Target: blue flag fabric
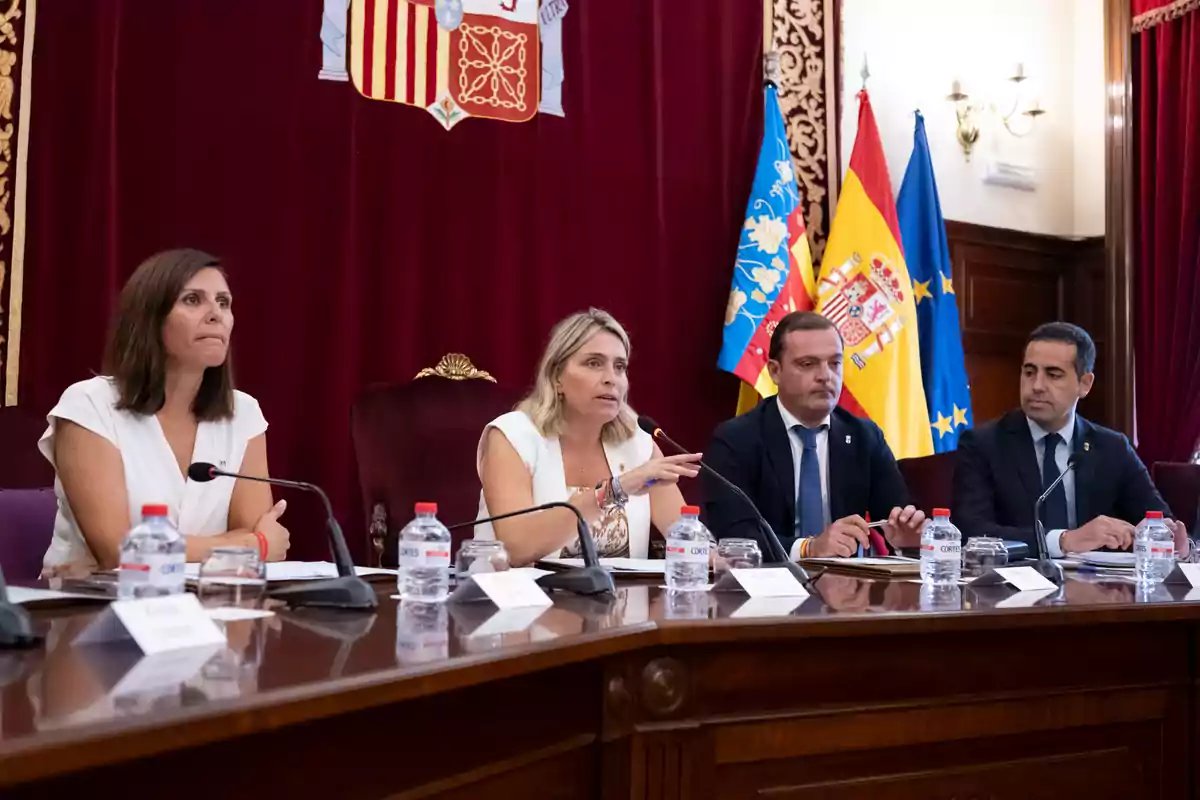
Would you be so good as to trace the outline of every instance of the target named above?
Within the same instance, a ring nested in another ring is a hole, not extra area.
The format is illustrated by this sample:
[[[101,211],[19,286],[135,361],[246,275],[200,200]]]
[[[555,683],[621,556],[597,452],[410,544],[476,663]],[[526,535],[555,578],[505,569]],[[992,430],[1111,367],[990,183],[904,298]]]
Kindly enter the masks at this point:
[[[923,117],[916,112],[913,151],[905,173],[896,204],[903,247],[912,281],[918,324],[922,375],[935,453],[955,450],[960,432],[972,426],[969,388],[965,369],[960,325],[952,278],[951,262]]]

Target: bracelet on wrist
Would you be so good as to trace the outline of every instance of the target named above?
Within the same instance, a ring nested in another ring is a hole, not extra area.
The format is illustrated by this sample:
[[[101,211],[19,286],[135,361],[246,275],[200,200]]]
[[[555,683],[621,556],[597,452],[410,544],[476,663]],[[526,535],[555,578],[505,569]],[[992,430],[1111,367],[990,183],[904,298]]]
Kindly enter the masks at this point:
[[[608,481],[599,481],[594,488],[594,491],[596,502],[598,508],[603,508],[607,499],[609,494]]]
[[[620,476],[615,476],[610,480],[610,484],[612,491],[613,501],[619,506],[625,506],[629,499],[628,495],[625,491],[620,482]]]
[[[256,530],[254,534],[257,540],[258,552],[260,560],[265,562],[267,559],[269,547],[267,538],[264,534]]]

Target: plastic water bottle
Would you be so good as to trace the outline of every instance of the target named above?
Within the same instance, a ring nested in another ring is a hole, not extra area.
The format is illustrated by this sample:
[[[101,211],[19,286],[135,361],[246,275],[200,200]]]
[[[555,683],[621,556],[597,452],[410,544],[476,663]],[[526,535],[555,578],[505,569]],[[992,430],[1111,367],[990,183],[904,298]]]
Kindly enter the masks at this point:
[[[169,519],[167,506],[146,504],[141,509],[142,521],[130,530],[120,546],[118,576],[118,597],[123,600],[170,595],[184,593],[185,587],[186,541]]]
[[[921,542],[920,570],[923,583],[932,586],[943,586],[956,585],[961,575],[961,532],[950,522],[950,509],[936,508],[933,512],[933,518],[926,523]]]
[[[1174,537],[1169,528],[1165,525],[1161,511],[1148,511],[1143,521],[1136,527],[1134,540],[1135,570],[1138,583],[1147,584],[1162,583],[1174,568]]]
[[[699,506],[682,506],[680,518],[668,529],[666,537],[666,576],[668,589],[675,591],[691,591],[701,589],[707,585],[709,561],[710,533],[699,519]]]
[[[398,590],[403,600],[430,602],[442,601],[448,596],[451,559],[451,537],[447,528],[439,522],[436,516],[438,504],[429,502],[419,502],[415,504],[416,518],[402,529],[398,545]]]

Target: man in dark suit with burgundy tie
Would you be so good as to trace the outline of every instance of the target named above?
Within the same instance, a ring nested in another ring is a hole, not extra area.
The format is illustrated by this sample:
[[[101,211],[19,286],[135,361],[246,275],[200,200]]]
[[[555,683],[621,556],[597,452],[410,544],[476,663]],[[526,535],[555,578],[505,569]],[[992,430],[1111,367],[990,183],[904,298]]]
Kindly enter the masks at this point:
[[[882,432],[876,424],[837,407],[842,385],[843,344],[839,332],[827,318],[814,312],[794,312],[783,317],[770,337],[768,369],[779,395],[760,402],[754,409],[717,427],[704,454],[708,465],[746,492],[776,534],[791,558],[860,555],[887,552],[884,537],[894,547],[918,547],[926,516],[908,504],[908,491]],[[706,523],[718,538],[742,537],[758,540],[768,560],[771,552],[751,507],[711,476],[703,473]],[[867,527],[866,517],[885,522],[882,536]]]
[[[1136,525],[1150,510],[1171,514],[1125,435],[1095,424],[1076,414],[1077,403],[1090,392],[1094,381],[1095,346],[1087,331],[1070,323],[1056,322],[1039,326],[1030,336],[1025,349],[1020,386],[1021,408],[959,437],[954,483],[953,519],[965,537],[988,536],[1024,541],[1036,549],[1033,508],[1038,497],[1066,470],[1066,477],[1047,498],[1041,511],[1050,557],[1099,549],[1129,549]],[[1189,544],[1184,525],[1168,518],[1167,523],[1175,536],[1176,555],[1186,555]],[[1070,457],[1075,457],[1075,470],[1067,470]]]

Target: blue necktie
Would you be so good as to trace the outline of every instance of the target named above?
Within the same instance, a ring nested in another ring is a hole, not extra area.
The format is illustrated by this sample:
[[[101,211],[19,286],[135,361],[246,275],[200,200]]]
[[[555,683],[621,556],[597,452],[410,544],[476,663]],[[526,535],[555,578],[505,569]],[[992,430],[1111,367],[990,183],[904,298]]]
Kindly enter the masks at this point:
[[[824,517],[821,487],[821,481],[816,439],[817,433],[825,428],[811,429],[798,425],[793,428],[803,444],[798,495],[796,502],[796,532],[798,537],[808,537],[820,535],[824,528]]]
[[[1047,531],[1068,528],[1068,513],[1064,486],[1061,482],[1047,498],[1042,509],[1042,518]],[[1060,471],[1057,465],[1056,452],[1063,439],[1058,433],[1050,433],[1043,439],[1044,451],[1042,469],[1042,489],[1043,493],[1060,475]]]

